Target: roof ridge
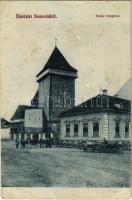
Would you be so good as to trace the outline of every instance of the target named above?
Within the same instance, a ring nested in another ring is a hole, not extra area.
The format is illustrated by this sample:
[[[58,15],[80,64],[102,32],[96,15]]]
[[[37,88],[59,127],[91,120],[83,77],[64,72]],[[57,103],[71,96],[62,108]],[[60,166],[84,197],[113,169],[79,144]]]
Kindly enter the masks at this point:
[[[124,99],[115,97],[115,96],[106,95],[102,94],[98,94],[100,95],[97,95],[71,108],[62,112],[61,112],[59,116],[61,117],[66,115],[70,115],[78,113],[82,113],[95,112],[111,111],[112,112],[125,112],[129,113],[131,108],[131,101],[129,100]],[[100,98],[99,102],[97,101],[96,103],[96,97],[101,97],[102,96],[103,96],[107,97],[102,99],[104,101],[101,101],[101,98]],[[119,108],[115,106],[115,102],[117,104],[124,104],[123,107]],[[108,96],[109,101],[106,102],[106,99]],[[91,102],[90,104],[90,100]]]

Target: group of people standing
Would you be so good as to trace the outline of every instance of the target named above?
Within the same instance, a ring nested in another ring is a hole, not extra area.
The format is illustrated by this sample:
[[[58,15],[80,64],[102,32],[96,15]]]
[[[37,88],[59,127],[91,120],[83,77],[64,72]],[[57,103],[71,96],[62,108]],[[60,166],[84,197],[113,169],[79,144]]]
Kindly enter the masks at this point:
[[[17,149],[21,146],[23,148],[25,148],[26,144],[26,140],[22,140],[16,139],[16,149]]]
[[[21,140],[17,139],[16,139],[15,143],[16,147],[16,149],[20,148],[31,147],[31,146],[43,148],[44,147],[51,148],[52,146],[53,141],[52,140],[51,138],[46,138],[45,140],[42,138],[38,139],[40,140],[36,140],[28,138],[26,140],[22,139]]]

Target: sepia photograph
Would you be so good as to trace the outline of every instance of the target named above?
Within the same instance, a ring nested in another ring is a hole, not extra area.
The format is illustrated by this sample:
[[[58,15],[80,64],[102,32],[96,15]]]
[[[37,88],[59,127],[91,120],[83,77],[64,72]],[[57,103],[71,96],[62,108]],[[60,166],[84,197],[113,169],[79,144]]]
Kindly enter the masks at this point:
[[[122,189],[131,189],[131,89],[130,34],[130,1],[124,1],[21,1],[4,1],[0,3],[2,11],[1,16],[1,91],[2,103],[1,126],[1,185],[4,198],[17,198],[11,193],[5,190],[6,188],[10,190],[14,188],[31,188],[51,189],[58,188],[66,189],[70,188],[83,190],[91,189],[98,190],[99,188],[114,189],[118,188]]]

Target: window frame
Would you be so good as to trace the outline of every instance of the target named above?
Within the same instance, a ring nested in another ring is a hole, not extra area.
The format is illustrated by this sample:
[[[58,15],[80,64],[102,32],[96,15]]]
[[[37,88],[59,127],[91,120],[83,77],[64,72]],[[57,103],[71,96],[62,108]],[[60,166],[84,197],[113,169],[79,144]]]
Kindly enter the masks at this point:
[[[70,123],[66,123],[66,127],[65,125],[66,129],[66,137],[70,137],[70,132],[71,128]],[[67,124],[69,127],[68,126],[69,130],[68,132],[67,130]]]
[[[115,121],[115,138],[120,138],[120,121]],[[116,126],[118,123],[118,127]]]
[[[74,132],[74,137],[78,137],[79,135],[79,124],[78,123],[74,123]],[[75,126],[77,126],[77,131],[75,131],[76,127],[75,129]]]
[[[129,122],[125,122],[125,136],[127,138],[129,138],[129,127],[130,129],[129,125]],[[126,131],[126,129],[127,127],[128,131]],[[126,126],[127,124],[129,126],[126,127]]]
[[[88,137],[88,130],[89,126],[88,128],[88,122],[83,122],[83,137]],[[84,127],[84,125],[86,125],[87,123],[87,127]],[[84,131],[84,129],[87,129],[87,131]]]
[[[93,123],[93,137],[99,137],[100,135],[100,125],[99,121],[94,121]],[[94,130],[96,127],[97,129],[97,126],[94,126],[94,124],[98,124],[98,128],[98,130]]]

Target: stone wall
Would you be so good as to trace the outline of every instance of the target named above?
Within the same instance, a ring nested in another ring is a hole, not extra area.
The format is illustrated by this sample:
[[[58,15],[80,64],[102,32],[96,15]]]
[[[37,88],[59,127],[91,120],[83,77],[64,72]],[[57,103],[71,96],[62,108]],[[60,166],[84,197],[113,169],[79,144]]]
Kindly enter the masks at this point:
[[[41,80],[39,82],[39,108],[44,108],[45,113],[47,121],[53,122],[57,122],[59,121],[59,117],[58,116],[61,112],[74,106],[75,94],[75,77],[71,76],[69,71],[67,76],[61,75],[57,75],[58,71],[56,74],[49,74]]]
[[[49,106],[50,90],[50,75],[48,75],[48,76],[43,79],[44,80],[39,81],[39,106],[40,108],[44,108],[45,114],[48,121],[49,119]]]
[[[75,90],[75,79],[70,77],[55,75],[51,75],[51,90],[50,95],[51,93],[50,106],[50,111],[49,113],[50,117],[50,121],[57,121],[59,120],[58,116],[61,112],[74,106]]]

